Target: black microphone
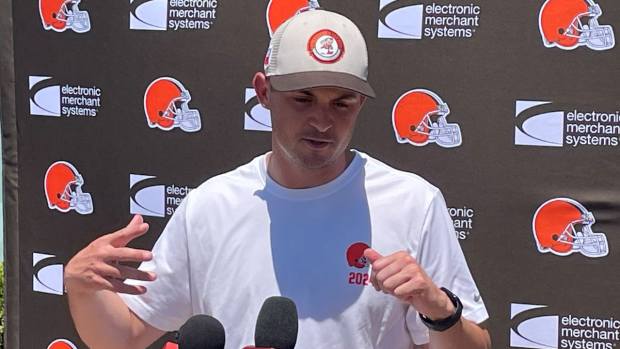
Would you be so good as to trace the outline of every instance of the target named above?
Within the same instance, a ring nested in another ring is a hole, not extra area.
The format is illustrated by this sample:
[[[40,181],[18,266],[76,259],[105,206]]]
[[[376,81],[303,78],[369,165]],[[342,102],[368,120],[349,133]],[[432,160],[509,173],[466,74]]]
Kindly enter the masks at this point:
[[[298,317],[296,305],[291,299],[284,297],[279,297],[275,296],[266,299],[261,308],[258,315],[255,332],[255,347],[282,349],[293,349],[296,343],[298,332]]]
[[[225,331],[223,326],[216,318],[206,315],[194,315],[179,329],[178,336],[178,345],[179,349],[224,349],[225,345]]]

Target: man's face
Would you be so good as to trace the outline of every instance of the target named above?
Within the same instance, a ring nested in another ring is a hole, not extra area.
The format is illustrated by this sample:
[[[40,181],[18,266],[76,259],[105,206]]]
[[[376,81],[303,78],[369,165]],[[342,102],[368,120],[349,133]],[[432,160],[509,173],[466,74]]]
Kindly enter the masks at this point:
[[[295,91],[283,92],[270,89],[267,107],[271,110],[272,122],[272,146],[273,154],[294,165],[308,169],[319,169],[335,165],[342,165],[341,161],[346,161],[344,152],[350,142],[355,124],[365,98],[358,93],[345,89],[333,87],[319,87]]]

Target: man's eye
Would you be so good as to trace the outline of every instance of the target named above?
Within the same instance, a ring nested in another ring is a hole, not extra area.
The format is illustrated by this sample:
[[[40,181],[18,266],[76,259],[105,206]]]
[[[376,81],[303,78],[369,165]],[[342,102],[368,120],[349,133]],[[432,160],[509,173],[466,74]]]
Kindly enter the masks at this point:
[[[335,106],[340,109],[345,109],[349,107],[349,104],[341,102],[337,102],[336,101]]]
[[[303,97],[295,97],[295,101],[299,103],[310,103],[311,101],[311,99]]]

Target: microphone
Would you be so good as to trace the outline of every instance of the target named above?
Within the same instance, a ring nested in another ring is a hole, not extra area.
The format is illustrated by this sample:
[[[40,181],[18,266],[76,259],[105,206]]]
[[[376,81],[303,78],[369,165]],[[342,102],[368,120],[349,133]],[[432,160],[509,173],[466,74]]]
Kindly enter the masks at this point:
[[[216,318],[206,315],[194,315],[179,329],[178,336],[178,349],[224,349],[225,345],[225,331],[223,326]]]
[[[171,342],[169,341],[163,344],[165,345],[161,348],[164,349],[177,349],[179,348],[177,343]]]
[[[298,332],[298,316],[295,303],[291,299],[284,297],[278,297],[274,296],[266,299],[261,308],[258,315],[255,332],[255,347],[245,347],[258,349],[262,348],[285,349],[293,349],[296,343]]]

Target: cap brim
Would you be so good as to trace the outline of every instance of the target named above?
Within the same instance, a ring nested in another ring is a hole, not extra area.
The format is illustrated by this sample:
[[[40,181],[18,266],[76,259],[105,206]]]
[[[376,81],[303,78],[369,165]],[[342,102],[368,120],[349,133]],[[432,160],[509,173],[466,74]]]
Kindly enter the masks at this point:
[[[278,91],[291,91],[317,87],[339,87],[355,91],[372,98],[376,96],[374,91],[368,82],[361,79],[351,74],[327,71],[315,71],[311,72],[303,72],[280,75],[268,77],[273,88]]]

